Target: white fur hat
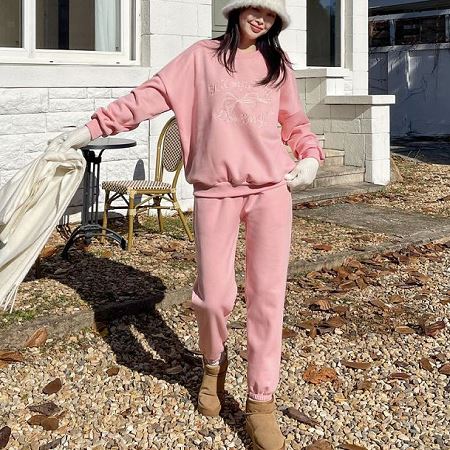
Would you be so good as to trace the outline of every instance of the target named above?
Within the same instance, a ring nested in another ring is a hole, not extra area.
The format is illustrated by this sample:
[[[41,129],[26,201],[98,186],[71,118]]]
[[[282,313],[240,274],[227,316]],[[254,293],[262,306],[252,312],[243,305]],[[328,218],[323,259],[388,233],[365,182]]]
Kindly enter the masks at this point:
[[[277,13],[277,15],[281,18],[282,22],[282,30],[288,27],[290,23],[290,17],[286,9],[285,0],[230,0],[227,4],[222,10],[223,15],[228,19],[230,11],[239,8],[243,8],[251,6],[256,6],[269,9]]]

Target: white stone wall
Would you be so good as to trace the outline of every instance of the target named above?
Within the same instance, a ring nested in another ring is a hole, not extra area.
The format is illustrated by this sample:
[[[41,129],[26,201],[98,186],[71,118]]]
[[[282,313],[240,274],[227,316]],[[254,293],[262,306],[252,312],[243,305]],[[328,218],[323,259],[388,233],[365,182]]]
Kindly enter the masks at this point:
[[[44,150],[49,139],[64,131],[63,127],[83,125],[98,107],[105,106],[151,76],[183,50],[200,39],[208,38],[212,36],[211,0],[141,0],[141,56],[140,67],[92,66],[86,65],[72,66],[30,65],[16,66],[0,60],[0,186],[4,183],[17,171]],[[319,134],[329,133],[330,108],[318,102],[327,95],[356,94],[367,93],[367,49],[364,43],[367,35],[367,0],[346,0],[345,13],[345,64],[349,69],[341,74],[330,69],[320,82],[318,76],[311,73],[299,80],[300,95],[304,98],[315,132]],[[137,147],[120,151],[105,151],[101,179],[124,179],[154,177],[157,140],[163,126],[173,113],[169,111],[140,126],[132,132],[122,133],[120,137],[136,139]],[[291,27],[281,33],[280,42],[289,55],[296,69],[304,68],[306,63],[306,0],[287,0],[287,7],[292,19]],[[192,186],[187,183],[182,172],[178,184],[178,194],[181,206],[185,211],[193,207]],[[77,193],[71,213],[75,213],[72,219],[79,217],[81,193]],[[165,180],[171,180],[170,174],[166,174]]]

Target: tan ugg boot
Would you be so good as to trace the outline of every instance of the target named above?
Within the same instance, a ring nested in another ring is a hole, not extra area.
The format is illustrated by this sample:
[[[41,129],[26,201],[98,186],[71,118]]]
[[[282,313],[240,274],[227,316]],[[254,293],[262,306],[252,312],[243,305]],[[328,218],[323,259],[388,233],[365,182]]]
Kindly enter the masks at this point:
[[[285,440],[280,430],[275,414],[276,407],[274,398],[270,401],[257,401],[247,397],[246,408],[246,430],[253,442],[253,450],[285,450]]]
[[[224,402],[224,389],[225,377],[228,366],[228,361],[227,352],[225,348],[224,359],[219,365],[212,365],[206,364],[205,359],[203,359],[203,378],[198,396],[198,411],[205,416],[218,416]]]

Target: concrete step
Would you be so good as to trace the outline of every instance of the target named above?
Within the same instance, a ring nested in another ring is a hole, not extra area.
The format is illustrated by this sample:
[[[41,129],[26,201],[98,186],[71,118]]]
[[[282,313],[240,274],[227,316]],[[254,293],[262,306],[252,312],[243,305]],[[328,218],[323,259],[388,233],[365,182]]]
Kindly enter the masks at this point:
[[[336,198],[346,197],[352,195],[370,192],[376,192],[382,190],[385,186],[363,182],[359,183],[315,188],[310,188],[302,191],[296,190],[293,191],[292,196],[293,205],[299,204],[311,201],[317,201]]]
[[[325,155],[324,167],[337,166],[343,166],[344,164],[344,151],[340,150],[328,149],[324,149]]]
[[[349,166],[324,166],[319,169],[317,177],[313,184],[313,188],[338,185],[359,183],[364,181],[364,176],[365,170],[363,167]]]

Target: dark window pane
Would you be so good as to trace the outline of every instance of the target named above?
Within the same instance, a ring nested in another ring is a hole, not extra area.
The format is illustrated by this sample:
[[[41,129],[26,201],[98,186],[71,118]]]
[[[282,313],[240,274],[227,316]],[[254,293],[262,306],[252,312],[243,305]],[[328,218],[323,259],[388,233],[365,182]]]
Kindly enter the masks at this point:
[[[441,43],[445,42],[445,16],[433,16],[435,17],[430,17],[406,19],[400,19],[396,21],[396,30],[395,43],[398,45],[426,44],[431,43]]]
[[[22,48],[22,1],[18,0],[0,0],[0,47]]]
[[[376,22],[369,22],[369,47],[390,46],[390,21],[378,21]]]
[[[340,14],[341,4],[341,0],[307,0],[307,66],[340,66],[341,38],[340,26],[341,20]]]
[[[111,52],[120,51],[120,0],[36,0],[36,48],[41,49],[57,49],[97,51],[107,51]]]

